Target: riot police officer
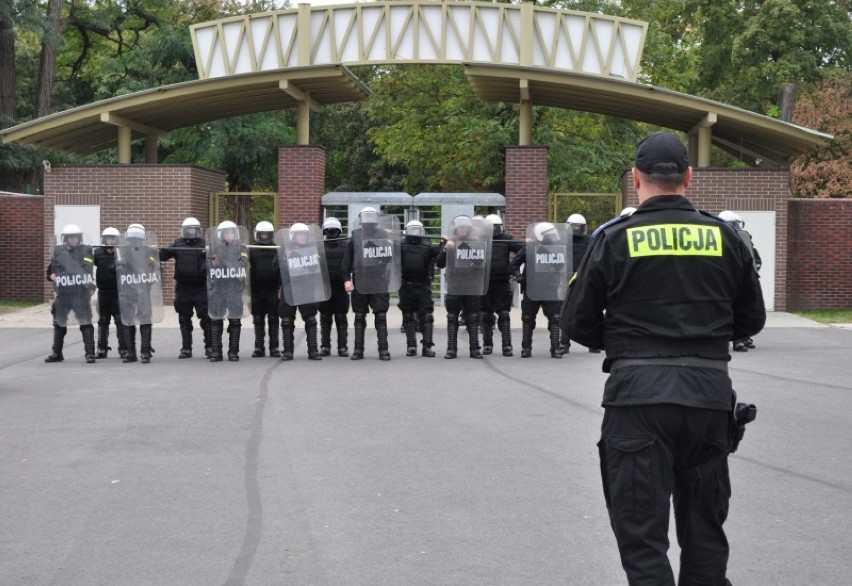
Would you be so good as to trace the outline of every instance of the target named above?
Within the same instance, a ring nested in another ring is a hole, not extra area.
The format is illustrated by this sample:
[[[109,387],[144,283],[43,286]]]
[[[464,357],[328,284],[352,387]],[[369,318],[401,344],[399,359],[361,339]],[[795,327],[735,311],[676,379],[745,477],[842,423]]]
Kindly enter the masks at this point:
[[[68,224],[62,230],[60,236],[63,243],[54,247],[51,260],[46,269],[46,279],[54,283],[56,297],[51,308],[54,321],[53,325],[54,331],[52,351],[44,360],[49,363],[64,361],[63,348],[69,318],[72,313],[79,326],[83,340],[86,363],[95,363],[94,327],[92,323],[91,297],[95,287],[93,272],[93,256],[91,247],[82,243],[83,236],[81,228],[74,224]]]
[[[269,221],[262,221],[257,223],[253,234],[256,247],[249,249],[249,259],[251,271],[251,308],[255,337],[255,348],[251,357],[265,357],[265,322],[268,322],[269,336],[269,357],[280,357],[278,334],[279,323],[278,306],[278,292],[280,283],[275,259],[278,252],[274,240],[274,227]]]
[[[502,355],[507,356],[513,356],[513,351],[511,337],[510,313],[514,291],[509,279],[511,271],[509,266],[511,253],[518,254],[523,245],[513,239],[512,235],[504,231],[503,220],[498,214],[490,214],[484,219],[493,225],[493,237],[491,255],[490,278],[487,292],[481,298],[481,320],[483,336],[483,342],[482,353],[487,356],[493,352],[493,329],[496,315],[496,322],[502,338]]]
[[[165,261],[175,258],[174,274],[175,288],[173,305],[178,317],[182,343],[178,359],[192,358],[193,311],[197,317],[203,332],[203,339],[206,357],[211,357],[210,320],[208,316],[208,303],[206,282],[205,255],[206,244],[200,222],[192,216],[183,220],[180,231],[180,237],[169,246],[160,250],[160,260]]]
[[[565,220],[569,228],[572,240],[572,267],[576,270],[580,263],[590,243],[590,237],[587,233],[587,223],[586,219],[582,214],[574,213]],[[562,331],[560,339],[560,349],[563,354],[568,354],[570,346],[570,340],[566,332]],[[589,350],[596,353],[600,350],[594,349]]]
[[[388,267],[393,261],[394,248],[388,239],[392,235],[379,224],[379,215],[377,210],[371,207],[364,207],[359,214],[359,228],[353,230],[342,259],[341,266],[346,291],[351,293],[351,302],[354,313],[355,344],[351,360],[363,360],[366,326],[366,314],[372,309],[377,337],[378,351],[380,360],[387,361],[391,359],[388,343],[387,314],[390,302],[388,287],[392,286],[388,278]],[[362,268],[360,275],[356,274],[359,263]],[[373,246],[380,242],[383,246]]]
[[[331,334],[332,324],[336,324],[337,338],[337,352],[339,357],[348,357],[348,327],[349,295],[346,291],[341,266],[348,240],[342,237],[342,225],[336,217],[327,217],[322,226],[327,269],[332,294],[329,299],[319,304],[321,339],[320,350],[321,356],[330,356],[331,350]]]
[[[399,292],[399,307],[403,316],[403,327],[407,342],[406,356],[416,356],[417,352],[416,330],[418,317],[422,320],[423,344],[422,353],[423,357],[434,357],[433,342],[434,316],[434,305],[431,288],[434,272],[435,262],[441,247],[433,245],[426,239],[424,226],[420,221],[412,220],[406,224],[401,250],[402,283]]]
[[[244,312],[246,287],[248,278],[248,257],[240,229],[234,222],[225,220],[218,225],[214,234],[215,240],[209,247],[205,269],[209,271],[208,278],[208,312],[211,317],[211,362],[219,362],[223,360],[223,346],[224,320],[228,321],[227,331],[229,336],[228,361],[239,361],[239,355],[241,328],[241,318]]]
[[[110,320],[115,324],[119,356],[124,359],[126,353],[125,330],[121,320],[117,284],[115,257],[116,246],[120,237],[119,231],[113,227],[108,227],[101,233],[101,246],[94,248],[93,255],[96,281],[98,292],[98,335],[96,359],[102,359],[107,358],[109,347],[108,343]]]
[[[757,248],[755,246],[751,234],[744,229],[745,223],[739,215],[729,210],[725,210],[719,213],[719,217],[734,226],[741,238],[746,244],[751,251],[753,256],[755,269],[759,272],[762,266],[762,260]],[[756,347],[751,337],[744,338],[732,341],[733,350],[739,352],[745,352],[749,349],[753,349]]]
[[[547,222],[540,222],[533,227],[533,241],[527,243],[510,262],[512,272],[517,282],[521,284],[523,296],[521,303],[522,315],[522,358],[529,358],[532,354],[532,340],[536,325],[536,316],[541,308],[547,320],[550,337],[550,353],[552,358],[562,359],[562,353],[559,346],[560,333],[559,318],[561,303],[559,297],[563,296],[567,285],[565,266],[567,253],[567,247],[554,224]],[[526,277],[540,266],[558,265],[551,279],[541,278],[540,290],[549,287],[552,291],[537,291],[538,295],[531,294],[530,286],[541,273]],[[548,261],[547,265],[533,261],[528,261],[529,257],[545,257]],[[559,247],[561,254],[551,254],[549,247]],[[550,261],[549,256],[560,257]],[[539,249],[546,252],[539,253]]]
[[[161,304],[162,298],[158,250],[148,242],[147,234],[143,225],[137,223],[129,225],[125,232],[125,238],[119,250],[117,272],[119,283],[119,302],[125,331],[126,353],[121,361],[128,363],[137,361],[136,346],[136,333],[138,324],[140,336],[140,351],[139,358],[142,363],[149,363],[154,352],[152,345],[152,324],[162,318]],[[155,312],[160,314],[155,321]]]
[[[604,494],[622,562],[630,584],[675,585],[674,576],[667,557],[669,510],[673,503],[681,554],[679,584],[728,584],[726,574],[729,546],[722,527],[728,512],[730,485],[727,462],[734,395],[728,372],[728,341],[757,333],[765,323],[766,314],[752,255],[734,230],[723,221],[695,209],[684,194],[692,176],[685,147],[674,135],[654,132],[638,145],[631,177],[641,203],[633,215],[617,218],[596,229],[586,256],[577,271],[562,317],[572,339],[589,347],[602,347],[606,352],[604,371],[611,373],[604,389],[602,437],[599,443]]]

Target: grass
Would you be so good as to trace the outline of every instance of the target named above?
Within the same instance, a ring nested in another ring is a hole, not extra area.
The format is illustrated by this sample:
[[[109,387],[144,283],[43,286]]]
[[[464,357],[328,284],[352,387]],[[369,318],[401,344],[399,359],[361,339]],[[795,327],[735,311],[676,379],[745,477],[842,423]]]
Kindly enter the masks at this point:
[[[852,323],[852,309],[846,309],[844,310],[820,310],[800,311],[794,312],[795,314],[824,324],[843,323]]]
[[[33,300],[23,300],[11,301],[5,300],[7,301],[0,301],[0,313],[7,313],[15,311],[19,309],[30,307],[41,304],[43,301]]]

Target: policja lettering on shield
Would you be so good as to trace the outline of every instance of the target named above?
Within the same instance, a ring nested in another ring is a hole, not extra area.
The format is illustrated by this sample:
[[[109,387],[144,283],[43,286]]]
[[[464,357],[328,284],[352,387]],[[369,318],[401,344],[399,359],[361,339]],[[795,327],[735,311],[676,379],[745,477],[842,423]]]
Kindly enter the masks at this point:
[[[209,279],[229,279],[246,278],[247,275],[245,267],[218,267],[209,269]]]
[[[389,258],[393,256],[393,246],[389,245],[385,246],[369,246],[365,245],[363,249],[363,254],[365,259],[372,258]]]
[[[457,250],[457,254],[456,258],[460,260],[477,261],[475,260],[484,261],[485,259],[485,249],[481,248],[463,248],[459,247]]]
[[[152,272],[150,273],[120,275],[120,285],[131,284],[138,284],[155,283],[160,281],[159,273]]]
[[[95,284],[93,275],[89,274],[78,274],[76,275],[59,275],[55,278],[54,282],[57,286],[66,287],[84,285],[93,285]]]

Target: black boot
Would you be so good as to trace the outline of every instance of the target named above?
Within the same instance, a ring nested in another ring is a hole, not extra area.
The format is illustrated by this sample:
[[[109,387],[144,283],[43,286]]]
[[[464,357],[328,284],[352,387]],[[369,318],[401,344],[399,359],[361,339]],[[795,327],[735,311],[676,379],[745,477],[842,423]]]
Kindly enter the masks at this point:
[[[522,347],[521,358],[527,358],[531,357],[532,341],[533,332],[534,332],[536,324],[535,319],[522,318]]]
[[[209,360],[212,362],[218,362],[223,361],[222,339],[224,328],[224,320],[211,320],[210,325],[210,337],[211,347]]]
[[[205,351],[205,355],[209,360],[213,355],[213,343],[212,341],[213,337],[212,320],[207,315],[205,310],[204,316],[199,318],[200,323],[203,333]]]
[[[283,350],[281,356],[281,361],[288,361],[293,360],[294,350],[294,331],[295,327],[293,318],[285,317],[281,319],[282,343]]]
[[[149,363],[151,359],[151,355],[155,352],[152,346],[152,324],[143,324],[139,326],[140,334],[140,347],[141,363]]]
[[[192,357],[192,334],[193,328],[191,316],[183,315],[179,315],[179,325],[181,337],[181,347],[178,358],[181,359],[187,359]]]
[[[67,327],[59,326],[54,323],[52,353],[45,358],[46,363],[60,362],[64,360],[63,352],[64,338],[67,332]]]
[[[308,355],[309,360],[321,360],[322,357],[318,349],[317,336],[317,321],[316,316],[310,316],[305,321],[305,327]]]
[[[455,359],[457,356],[457,342],[459,327],[459,317],[456,315],[448,315],[447,334],[448,336],[447,349],[444,359]]]
[[[365,331],[366,329],[366,314],[362,313],[356,313],[354,321],[355,338],[354,349],[350,360],[360,360],[364,358]]]
[[[498,318],[498,327],[500,331],[502,340],[502,352],[503,356],[509,357],[513,356],[513,350],[511,336],[510,313],[507,311],[501,313]]]
[[[331,333],[333,317],[332,314],[320,313],[321,346],[320,350],[321,356],[330,356],[331,344]]]
[[[562,359],[562,353],[560,347],[560,330],[558,321],[559,317],[557,316],[549,320],[548,327],[550,335],[550,340],[551,344],[550,349],[551,357],[553,358]]]
[[[97,351],[95,355],[95,359],[107,359],[108,353],[112,348],[108,346],[109,328],[109,320],[105,323],[102,321],[98,321],[98,332]]]
[[[563,355],[569,353],[570,347],[570,339],[565,333],[561,331],[560,344],[560,350]]]
[[[388,343],[388,333],[386,312],[376,312],[374,315],[374,319],[378,342],[378,350],[380,360],[385,361],[391,360]]]
[[[229,335],[228,361],[238,361],[239,359],[240,340],[241,330],[241,321],[238,319],[229,319],[228,331]]]
[[[270,312],[268,316],[269,342],[269,356],[275,358],[281,358],[281,353],[279,349],[279,319],[277,313]]]
[[[116,336],[118,340],[118,349],[119,357],[123,359],[127,355],[126,338],[126,329],[118,316],[115,316],[115,320]]]
[[[467,325],[469,337],[469,347],[470,357],[476,359],[482,359],[483,357],[479,343],[479,315],[471,315]]]
[[[136,326],[125,326],[125,338],[127,351],[125,356],[122,360],[124,363],[137,362],[136,347]]]
[[[262,315],[258,315],[253,317],[253,322],[255,337],[255,346],[251,357],[265,357],[265,352],[264,342],[265,338],[265,327],[264,320]]]
[[[94,325],[90,324],[85,325],[81,325],[80,330],[83,338],[85,359],[87,363],[94,363],[96,359],[95,348],[95,340]]]
[[[403,327],[406,337],[406,356],[416,356],[417,352],[416,327],[414,313],[403,313]]]
[[[423,334],[422,343],[423,347],[422,352],[422,356],[427,357],[435,357],[435,353],[433,349],[434,344],[433,339],[434,317],[430,312],[424,319],[421,326]]]
[[[348,348],[348,321],[346,313],[336,313],[334,317],[337,333],[337,341],[338,357],[349,357]]]
[[[494,316],[493,312],[481,312],[480,315],[483,339],[482,354],[485,355],[490,355],[493,351],[493,336]]]

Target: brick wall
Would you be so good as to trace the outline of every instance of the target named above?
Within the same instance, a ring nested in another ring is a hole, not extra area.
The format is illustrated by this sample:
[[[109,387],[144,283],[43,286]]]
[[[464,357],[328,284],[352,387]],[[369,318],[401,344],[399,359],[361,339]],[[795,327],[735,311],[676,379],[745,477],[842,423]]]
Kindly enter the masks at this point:
[[[278,227],[285,227],[297,222],[316,224],[322,224],[321,199],[325,191],[326,151],[324,147],[308,145],[288,145],[279,147],[278,168],[279,187],[278,192],[279,203],[278,208]]]
[[[0,233],[0,247],[4,252],[2,259],[2,279],[0,279],[0,300],[8,301],[17,300],[38,300],[42,298],[45,266],[43,262],[44,256],[42,246],[43,241],[44,197],[40,196],[0,193],[0,216],[3,220],[3,229]]]
[[[548,184],[548,148],[544,146],[506,146],[505,151],[505,212],[504,225],[506,230],[516,238],[523,238],[530,223],[547,218]]]
[[[134,165],[54,166],[51,173],[45,175],[45,197],[44,224],[46,237],[51,238],[54,221],[53,211],[55,205],[99,205],[101,230],[111,225],[122,231],[131,223],[140,223],[157,234],[160,245],[167,244],[179,236],[180,224],[186,216],[195,216],[205,227],[208,221],[209,193],[225,190],[225,175],[221,172],[188,165]],[[173,262],[163,264],[164,301],[170,304],[173,294]],[[52,299],[52,289],[46,284],[44,290],[45,299]],[[45,251],[45,263],[49,258],[49,252]]]
[[[789,239],[787,250],[788,264],[787,280],[788,284],[788,310],[820,309],[852,309],[852,199],[795,199],[789,201],[788,227]]]
[[[693,179],[687,191],[686,195],[697,208],[714,213],[727,209],[742,211],[774,211],[776,215],[776,237],[775,264],[776,268],[774,309],[778,311],[787,311],[788,268],[787,263],[788,229],[788,202],[790,201],[789,172],[785,170],[751,168],[747,169],[725,169],[701,168],[694,170]],[[633,186],[631,173],[627,172],[622,177],[622,190],[625,206],[638,206],[638,199]]]

